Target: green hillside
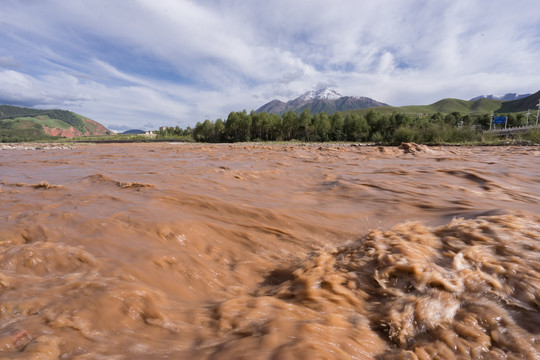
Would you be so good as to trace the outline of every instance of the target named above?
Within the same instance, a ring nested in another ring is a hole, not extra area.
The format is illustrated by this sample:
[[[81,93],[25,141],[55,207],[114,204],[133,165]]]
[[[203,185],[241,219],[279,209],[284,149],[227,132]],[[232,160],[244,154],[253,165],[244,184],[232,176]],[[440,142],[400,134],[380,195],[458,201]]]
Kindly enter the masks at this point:
[[[538,110],[537,106],[539,102],[540,98],[540,90],[534,94],[524,98],[516,100],[504,102],[501,107],[497,112],[503,113],[516,112],[525,112],[528,110]]]
[[[44,110],[13,106],[9,105],[0,105],[0,142],[32,141],[41,140],[50,140],[63,137],[67,138],[78,136],[108,135],[112,133],[102,125],[95,121],[70,111],[54,109],[52,110]]]
[[[436,113],[449,114],[454,112],[458,112],[462,114],[469,114],[471,115],[489,113],[498,110],[503,102],[498,100],[482,99],[471,101],[457,99],[447,98],[438,101],[430,105],[412,105],[397,107],[388,106],[348,111],[343,113],[349,113],[364,114],[371,110],[375,111],[382,114],[390,114],[394,112],[402,113],[411,115],[422,114],[432,114]]]

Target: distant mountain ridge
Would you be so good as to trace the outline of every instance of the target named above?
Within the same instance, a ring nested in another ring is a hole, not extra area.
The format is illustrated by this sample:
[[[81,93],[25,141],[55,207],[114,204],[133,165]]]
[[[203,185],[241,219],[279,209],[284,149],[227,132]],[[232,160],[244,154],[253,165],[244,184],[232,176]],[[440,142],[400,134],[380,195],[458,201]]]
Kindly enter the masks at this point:
[[[458,112],[462,114],[478,114],[496,112],[505,102],[498,100],[494,100],[482,98],[477,100],[472,101],[450,98],[446,98],[429,105],[409,105],[397,107],[387,106],[375,108],[374,110],[379,113],[388,114],[395,112],[413,115],[422,115],[438,113],[446,114],[454,112]],[[363,114],[367,113],[370,109],[360,109],[346,112],[346,113],[350,112],[354,113]]]
[[[343,111],[369,108],[389,105],[367,97],[353,96],[344,96],[333,89],[326,87],[316,90],[308,91],[296,98],[285,102],[278,100],[273,100],[256,110],[257,114],[263,112],[281,114],[291,110],[298,113],[303,112],[307,107],[313,113],[319,113],[326,112],[330,114]]]
[[[96,121],[70,111],[57,109],[45,110],[6,105],[0,105],[0,141],[4,141],[26,139],[43,139],[53,137],[60,137],[69,138],[80,136],[110,135],[112,132]]]
[[[509,101],[516,100],[530,96],[532,94],[505,93],[507,94],[501,95],[480,95],[469,100],[471,101],[475,101],[481,99],[499,100],[504,101]]]
[[[139,129],[130,129],[132,130],[128,130],[121,133],[122,134],[145,134],[146,132],[146,131]]]
[[[530,110],[538,110],[538,106],[540,99],[540,90],[534,94],[530,95],[526,97],[511,101],[507,101],[502,103],[501,108],[496,111],[499,113],[516,112],[520,112]]]
[[[528,110],[538,110],[538,105],[540,98],[540,90],[536,93],[516,100],[507,101],[490,99],[481,97],[476,100],[465,100],[450,98],[442,99],[430,105],[409,105],[397,107],[387,106],[375,108],[375,111],[385,114],[390,114],[394,112],[398,112],[412,115],[419,114],[424,115],[438,113],[446,114],[454,112],[458,112],[462,114],[477,115],[482,114],[497,113],[499,114],[524,112]],[[361,109],[344,112],[347,113],[353,113],[364,114],[371,109]]]

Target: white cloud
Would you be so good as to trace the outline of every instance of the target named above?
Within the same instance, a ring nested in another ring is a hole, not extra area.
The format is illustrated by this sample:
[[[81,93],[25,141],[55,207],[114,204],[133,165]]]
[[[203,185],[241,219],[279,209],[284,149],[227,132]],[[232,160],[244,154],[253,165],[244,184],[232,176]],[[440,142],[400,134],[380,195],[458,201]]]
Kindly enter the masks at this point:
[[[12,56],[8,55],[9,56],[0,56],[0,68],[13,68],[17,69],[22,68],[22,64],[14,59]]]

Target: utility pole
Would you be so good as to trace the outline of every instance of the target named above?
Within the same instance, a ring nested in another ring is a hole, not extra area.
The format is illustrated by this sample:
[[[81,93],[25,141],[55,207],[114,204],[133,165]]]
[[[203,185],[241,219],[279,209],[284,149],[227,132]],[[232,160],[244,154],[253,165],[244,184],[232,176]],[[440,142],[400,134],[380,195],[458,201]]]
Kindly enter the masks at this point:
[[[530,109],[528,109],[528,112],[526,114],[526,126],[528,126],[529,117],[531,113],[530,114]]]
[[[539,101],[537,105],[535,105],[539,108],[538,109],[536,117],[536,126],[538,126],[538,124],[540,113],[540,98]]]
[[[494,115],[492,110],[490,117],[490,128],[489,130],[493,129],[492,128],[492,126]]]

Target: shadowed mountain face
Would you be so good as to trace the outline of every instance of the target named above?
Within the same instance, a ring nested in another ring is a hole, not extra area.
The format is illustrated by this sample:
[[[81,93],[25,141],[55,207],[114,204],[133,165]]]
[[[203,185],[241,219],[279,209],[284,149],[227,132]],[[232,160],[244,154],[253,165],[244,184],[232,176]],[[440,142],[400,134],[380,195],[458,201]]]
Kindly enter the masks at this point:
[[[281,114],[290,110],[300,113],[307,108],[313,113],[319,113],[326,112],[331,115],[336,112],[382,106],[387,106],[387,104],[383,103],[367,97],[351,96],[343,96],[333,89],[328,88],[325,88],[314,91],[310,91],[306,92],[297,98],[286,102],[278,100],[273,100],[257,109],[256,112],[264,112]]]
[[[540,98],[540,90],[538,92],[527,97],[511,101],[504,102],[501,107],[497,112],[501,113],[516,112],[531,110],[537,110]]]

